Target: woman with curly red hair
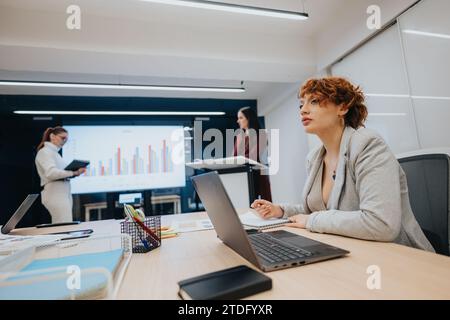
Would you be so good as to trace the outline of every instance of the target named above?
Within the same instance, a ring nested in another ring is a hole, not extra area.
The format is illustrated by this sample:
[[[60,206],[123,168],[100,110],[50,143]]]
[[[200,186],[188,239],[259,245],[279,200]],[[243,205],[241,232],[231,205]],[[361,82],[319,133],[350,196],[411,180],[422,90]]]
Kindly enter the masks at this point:
[[[280,217],[289,217],[293,227],[305,228],[313,232],[328,233],[369,240],[393,242],[430,251],[435,251],[417,223],[410,206],[406,177],[394,155],[381,137],[363,126],[368,114],[367,108],[364,103],[364,95],[360,88],[355,86],[345,79],[337,77],[327,77],[307,80],[299,91],[301,121],[306,132],[318,136],[323,145],[311,151],[307,158],[307,168],[308,176],[302,195],[302,203],[297,205],[283,204],[277,205],[265,200],[255,200],[252,205],[263,218]]]

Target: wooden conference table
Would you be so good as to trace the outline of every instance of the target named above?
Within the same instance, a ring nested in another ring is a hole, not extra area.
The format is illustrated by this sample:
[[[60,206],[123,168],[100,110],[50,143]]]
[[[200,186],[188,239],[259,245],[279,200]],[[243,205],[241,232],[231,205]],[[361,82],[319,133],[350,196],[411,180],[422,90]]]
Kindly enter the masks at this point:
[[[391,243],[372,242],[332,235],[312,233],[306,230],[284,227],[282,229],[348,250],[350,254],[346,257],[314,264],[266,273],[273,281],[273,289],[250,297],[252,299],[450,299],[450,257],[431,253]],[[160,248],[145,254],[134,254],[131,260],[118,293],[117,299],[177,299],[178,281],[206,273],[243,264],[253,266],[218,239],[214,230],[207,230],[180,234],[174,238],[164,239]],[[87,222],[79,225],[52,228],[50,232],[91,228],[98,234],[120,234],[120,221],[114,220],[103,221]],[[185,221],[208,218],[205,212],[177,215],[162,216],[162,225],[170,225],[172,220]],[[380,273],[380,289],[369,289],[367,283],[370,276],[367,269],[371,266],[378,266]],[[23,235],[49,233],[49,229],[26,228],[14,230],[12,234]]]

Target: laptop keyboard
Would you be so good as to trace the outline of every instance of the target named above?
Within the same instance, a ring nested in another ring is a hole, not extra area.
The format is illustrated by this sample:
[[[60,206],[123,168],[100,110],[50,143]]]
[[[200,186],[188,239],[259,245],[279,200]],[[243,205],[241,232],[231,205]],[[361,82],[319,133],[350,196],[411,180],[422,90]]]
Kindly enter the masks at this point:
[[[249,236],[250,241],[258,255],[271,263],[294,260],[308,257],[313,255],[312,253],[306,250],[299,248],[277,239],[266,233],[260,233],[256,234],[253,234]]]

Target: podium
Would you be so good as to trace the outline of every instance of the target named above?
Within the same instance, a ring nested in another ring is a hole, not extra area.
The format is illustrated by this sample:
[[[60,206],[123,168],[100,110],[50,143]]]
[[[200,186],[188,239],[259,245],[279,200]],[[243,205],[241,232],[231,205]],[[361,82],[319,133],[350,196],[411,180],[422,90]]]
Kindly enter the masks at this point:
[[[237,157],[232,157],[213,159],[207,159],[186,163],[186,166],[193,168],[196,174],[200,173],[200,170],[209,171],[217,171],[232,202],[235,208],[243,208],[247,207],[259,196],[255,194],[254,172],[258,170],[267,170],[269,167],[251,159],[241,156],[235,156]]]

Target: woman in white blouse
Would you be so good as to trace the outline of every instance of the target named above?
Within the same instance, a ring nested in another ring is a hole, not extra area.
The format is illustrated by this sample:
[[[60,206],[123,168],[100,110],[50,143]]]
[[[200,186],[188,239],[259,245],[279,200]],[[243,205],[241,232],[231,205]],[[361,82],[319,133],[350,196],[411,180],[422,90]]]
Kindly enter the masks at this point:
[[[38,147],[38,152],[35,161],[38,173],[40,177],[42,190],[41,194],[42,198],[42,203],[48,210],[52,218],[52,223],[69,222],[73,220],[72,215],[72,199],[69,178],[78,176],[85,172],[84,168],[74,171],[70,171],[64,170],[66,164],[59,153],[60,150],[67,141],[68,137],[68,131],[61,127],[56,127],[52,128],[47,128],[43,135],[42,140]]]

